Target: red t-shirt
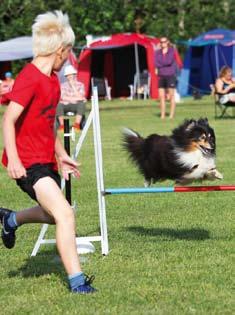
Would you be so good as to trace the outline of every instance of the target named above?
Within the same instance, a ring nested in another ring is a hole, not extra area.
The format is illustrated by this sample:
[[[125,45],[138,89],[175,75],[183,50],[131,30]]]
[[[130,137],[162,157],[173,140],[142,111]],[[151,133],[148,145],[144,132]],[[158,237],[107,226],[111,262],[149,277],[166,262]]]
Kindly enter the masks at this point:
[[[56,111],[56,108],[60,98],[60,88],[59,81],[56,74],[52,73],[50,77],[42,73],[36,66],[29,62],[23,69],[16,78],[13,90],[5,95],[9,101],[13,101],[24,107],[24,110],[16,122],[15,126],[16,132],[16,144],[19,157],[25,168],[27,168],[37,163],[53,163],[55,169],[57,166],[55,156],[55,140],[54,123]],[[2,162],[6,167],[8,162],[6,152],[4,149],[2,160]]]

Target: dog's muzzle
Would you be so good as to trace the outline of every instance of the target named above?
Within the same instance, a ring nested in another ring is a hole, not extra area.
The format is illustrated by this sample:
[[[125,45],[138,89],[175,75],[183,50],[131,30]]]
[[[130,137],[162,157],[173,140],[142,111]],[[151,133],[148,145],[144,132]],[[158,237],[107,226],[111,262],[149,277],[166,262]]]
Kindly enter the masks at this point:
[[[214,148],[207,148],[203,146],[199,145],[199,148],[204,155],[213,155],[214,153]]]

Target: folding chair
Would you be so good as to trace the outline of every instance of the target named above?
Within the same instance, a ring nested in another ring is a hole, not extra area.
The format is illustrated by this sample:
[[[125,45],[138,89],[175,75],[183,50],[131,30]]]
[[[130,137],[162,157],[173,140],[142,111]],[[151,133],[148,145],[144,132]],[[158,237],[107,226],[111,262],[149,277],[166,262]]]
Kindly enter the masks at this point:
[[[108,82],[107,78],[99,78],[93,77],[91,78],[91,82],[92,90],[95,87],[97,87],[98,93],[98,97],[102,97],[108,100],[111,100],[111,88],[108,84]]]
[[[228,102],[224,104],[221,104],[219,100],[219,96],[216,92],[215,85],[211,84],[210,86],[211,90],[211,94],[212,94],[214,98],[214,102],[215,118],[230,118],[235,117],[235,103],[233,102]],[[231,108],[233,109],[233,113],[232,115],[228,113],[228,109]]]
[[[139,77],[137,74],[135,74],[134,79],[133,91],[134,97],[136,94],[137,98],[141,98],[142,95],[144,99],[146,99],[150,97],[150,75],[148,71],[146,70],[145,70],[141,73],[139,73]]]

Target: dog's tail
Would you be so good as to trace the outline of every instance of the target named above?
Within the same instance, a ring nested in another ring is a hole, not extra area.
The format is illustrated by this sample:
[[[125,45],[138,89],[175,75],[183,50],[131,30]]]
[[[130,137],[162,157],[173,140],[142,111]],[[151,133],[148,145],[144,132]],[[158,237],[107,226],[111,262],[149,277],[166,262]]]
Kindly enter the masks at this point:
[[[123,134],[123,146],[128,152],[131,159],[139,165],[142,165],[142,161],[144,160],[144,138],[143,138],[136,132],[128,128],[123,128],[122,132]]]

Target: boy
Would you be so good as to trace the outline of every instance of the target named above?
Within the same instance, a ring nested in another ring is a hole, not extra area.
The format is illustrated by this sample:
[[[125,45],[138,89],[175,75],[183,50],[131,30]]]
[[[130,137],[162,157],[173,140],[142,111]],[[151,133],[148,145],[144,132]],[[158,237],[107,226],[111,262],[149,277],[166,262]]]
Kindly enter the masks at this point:
[[[39,223],[56,224],[56,244],[69,279],[71,292],[78,293],[92,293],[96,290],[90,285],[91,281],[85,277],[81,269],[76,248],[75,229],[75,220],[73,210],[65,198],[60,188],[60,177],[57,170],[57,160],[63,177],[68,180],[68,174],[72,172],[78,178],[80,174],[77,168],[77,163],[68,156],[59,139],[54,133],[54,122],[56,110],[60,95],[59,81],[54,71],[59,71],[67,59],[75,40],[74,34],[69,22],[68,16],[60,11],[56,11],[38,15],[32,27],[33,37],[33,46],[34,58],[31,63],[27,64],[17,77],[12,91],[6,95],[9,103],[3,118],[3,132],[5,149],[3,155],[2,162],[7,168],[9,177],[16,180],[18,186],[32,198],[38,202],[38,206],[18,212],[0,208],[0,218],[2,225],[2,239],[5,246],[11,249],[15,244],[15,230],[21,225],[27,223]]]

